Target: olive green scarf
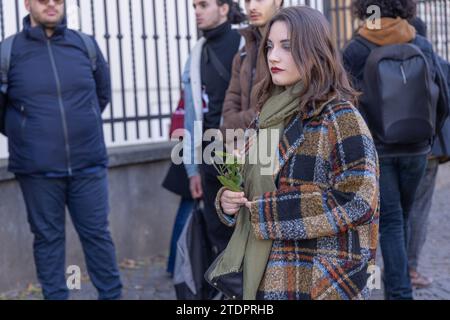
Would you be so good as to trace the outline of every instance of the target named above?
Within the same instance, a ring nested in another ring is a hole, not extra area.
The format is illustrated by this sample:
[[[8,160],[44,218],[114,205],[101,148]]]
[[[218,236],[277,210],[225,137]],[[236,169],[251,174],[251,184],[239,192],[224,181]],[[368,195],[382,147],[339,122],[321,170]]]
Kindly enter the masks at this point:
[[[274,179],[278,169],[278,145],[284,131],[285,122],[298,112],[300,103],[299,94],[303,85],[299,83],[286,89],[276,88],[264,106],[259,116],[259,129],[257,143],[253,143],[250,147],[243,170],[244,184],[244,191],[247,198],[252,199],[265,193],[276,190]],[[258,240],[253,233],[248,209],[243,207],[238,216],[234,233],[218,264],[211,274],[211,278],[230,273],[243,271],[243,280],[244,300],[254,300],[264,274],[272,247],[273,240]],[[258,149],[262,149],[265,155],[269,149],[271,158],[269,164],[264,164],[260,161],[249,163],[250,159],[256,155]],[[277,140],[272,142],[272,137]]]

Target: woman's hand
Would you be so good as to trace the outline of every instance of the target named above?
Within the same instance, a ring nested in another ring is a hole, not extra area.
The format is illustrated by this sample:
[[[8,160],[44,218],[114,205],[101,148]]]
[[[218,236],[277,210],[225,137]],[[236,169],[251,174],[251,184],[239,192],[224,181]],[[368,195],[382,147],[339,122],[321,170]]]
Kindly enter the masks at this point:
[[[234,216],[235,215],[239,212],[240,208],[248,203],[248,201],[245,197],[245,194],[242,192],[234,192],[227,190],[225,191],[224,191],[220,199],[221,206],[224,213],[228,215]]]

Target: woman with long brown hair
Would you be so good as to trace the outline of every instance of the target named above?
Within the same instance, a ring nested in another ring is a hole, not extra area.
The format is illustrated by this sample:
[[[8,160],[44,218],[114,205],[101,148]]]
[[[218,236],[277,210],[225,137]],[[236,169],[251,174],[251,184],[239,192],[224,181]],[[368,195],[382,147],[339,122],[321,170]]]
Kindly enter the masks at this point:
[[[271,163],[272,173],[267,175],[266,165],[259,161],[251,164],[247,160],[243,170],[243,193],[222,189],[217,196],[216,206],[222,222],[236,228],[227,248],[206,275],[212,284],[231,298],[256,299],[367,299],[370,293],[368,285],[369,266],[374,265],[377,245],[379,193],[378,158],[371,135],[359,112],[353,105],[357,95],[349,83],[327,20],[321,13],[308,7],[290,7],[280,11],[269,23],[260,56],[268,75],[259,86],[259,113],[256,123],[257,138],[250,139],[246,159],[253,158],[262,142],[275,147]],[[279,133],[279,139],[272,145],[263,130]]]

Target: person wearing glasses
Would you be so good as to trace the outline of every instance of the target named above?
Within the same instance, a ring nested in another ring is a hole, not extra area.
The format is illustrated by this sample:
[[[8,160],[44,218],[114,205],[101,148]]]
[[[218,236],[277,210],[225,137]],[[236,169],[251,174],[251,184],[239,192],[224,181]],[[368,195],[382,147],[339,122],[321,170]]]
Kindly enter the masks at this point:
[[[23,21],[23,30],[15,35],[10,58],[10,67],[7,73],[7,101],[5,121],[5,133],[9,140],[9,170],[14,173],[20,185],[26,205],[30,228],[34,236],[34,256],[38,279],[41,284],[44,298],[50,300],[64,300],[70,298],[65,276],[65,211],[67,207],[82,244],[89,276],[98,291],[99,299],[120,299],[122,286],[113,243],[108,225],[107,155],[103,134],[101,113],[110,102],[111,90],[109,67],[94,39],[67,28],[65,16],[65,0],[24,0],[28,14]],[[86,44],[86,38],[91,40],[91,52]],[[93,61],[92,47],[95,51],[95,65]]]

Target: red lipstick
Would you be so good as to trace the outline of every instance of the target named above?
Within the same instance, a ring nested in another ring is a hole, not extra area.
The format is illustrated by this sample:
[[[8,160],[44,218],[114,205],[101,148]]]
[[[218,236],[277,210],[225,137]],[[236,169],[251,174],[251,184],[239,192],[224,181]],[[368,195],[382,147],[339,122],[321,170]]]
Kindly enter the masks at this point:
[[[275,74],[283,71],[285,70],[276,67],[272,67],[271,70],[272,73]]]

